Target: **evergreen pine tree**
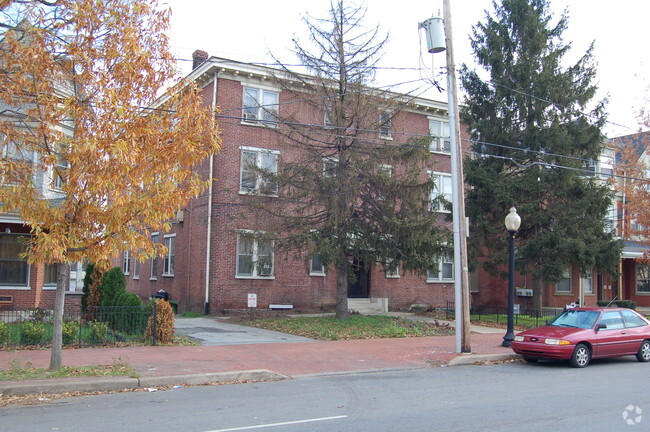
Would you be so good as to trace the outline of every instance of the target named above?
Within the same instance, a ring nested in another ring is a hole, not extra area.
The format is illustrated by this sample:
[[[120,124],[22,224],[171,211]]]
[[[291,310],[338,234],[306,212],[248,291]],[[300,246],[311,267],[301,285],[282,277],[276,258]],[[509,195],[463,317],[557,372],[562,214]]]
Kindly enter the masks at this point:
[[[543,284],[559,282],[568,265],[576,265],[583,273],[597,267],[601,272],[615,272],[621,246],[605,228],[605,216],[613,198],[610,184],[589,175],[585,167],[598,158],[604,139],[601,130],[605,122],[604,102],[592,102],[597,88],[594,83],[596,71],[591,48],[573,65],[564,68],[563,59],[571,45],[562,43],[562,33],[567,27],[567,18],[564,14],[554,23],[547,0],[502,0],[494,2],[494,10],[473,28],[471,43],[477,64],[485,71],[480,73],[463,66],[460,81],[467,95],[461,113],[462,122],[468,126],[473,142],[474,156],[466,161],[467,213],[472,223],[472,257],[488,256],[487,269],[496,273],[507,260],[506,235],[503,222],[510,206],[515,206],[522,219],[522,225],[517,235],[517,270],[533,277],[534,307],[540,309]]]

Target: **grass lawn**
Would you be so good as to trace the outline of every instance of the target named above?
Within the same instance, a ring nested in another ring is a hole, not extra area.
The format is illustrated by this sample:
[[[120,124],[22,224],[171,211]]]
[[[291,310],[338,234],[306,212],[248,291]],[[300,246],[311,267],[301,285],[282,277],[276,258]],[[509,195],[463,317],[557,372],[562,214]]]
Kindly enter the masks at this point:
[[[251,326],[321,340],[339,340],[389,338],[435,336],[445,336],[454,334],[453,327],[423,322],[417,322],[396,317],[382,316],[350,315],[347,319],[339,320],[332,316],[312,317],[302,317],[275,319],[266,319],[242,323]]]
[[[130,365],[121,362],[117,362],[111,365],[100,365],[80,367],[74,367],[64,366],[58,371],[51,372],[44,368],[34,368],[29,363],[23,367],[16,363],[12,364],[11,369],[0,370],[0,381],[19,380],[56,378],[85,377],[118,376],[123,376],[136,377],[137,373]]]

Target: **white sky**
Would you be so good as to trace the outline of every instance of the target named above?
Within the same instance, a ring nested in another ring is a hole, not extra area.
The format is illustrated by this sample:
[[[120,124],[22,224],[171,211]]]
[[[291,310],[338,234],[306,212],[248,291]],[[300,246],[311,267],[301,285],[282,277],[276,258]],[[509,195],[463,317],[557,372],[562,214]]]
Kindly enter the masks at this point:
[[[569,25],[563,40],[573,44],[567,59],[574,62],[585,52],[591,41],[595,41],[595,54],[598,64],[599,99],[609,96],[607,108],[610,122],[604,130],[609,137],[631,134],[640,130],[636,116],[643,103],[648,104],[650,79],[646,72],[650,63],[650,50],[647,45],[647,22],[650,15],[650,3],[646,0],[621,0],[615,2],[600,0],[549,0],[556,18],[566,8],[569,14]],[[202,49],[213,55],[246,62],[272,63],[268,52],[272,52],[286,64],[296,64],[296,59],[290,51],[294,35],[306,41],[306,30],[301,18],[305,13],[318,17],[324,17],[329,6],[329,0],[247,0],[235,2],[219,0],[159,0],[172,8],[171,45],[176,58],[190,60],[194,49]],[[368,27],[378,26],[391,37],[380,66],[390,68],[426,68],[426,72],[410,71],[378,70],[377,85],[391,85],[419,79],[431,71],[433,61],[436,70],[445,65],[444,54],[437,54],[434,59],[426,51],[424,32],[418,29],[418,24],[442,10],[442,0],[365,0],[368,8],[365,23]],[[451,6],[454,50],[456,65],[473,62],[468,36],[473,25],[483,18],[485,9],[491,9],[491,0],[451,0]],[[424,97],[446,101],[446,95],[438,93],[424,80],[399,88],[404,91],[422,88]],[[185,74],[191,70],[191,61],[180,62]],[[445,84],[444,75],[438,75],[438,80]]]

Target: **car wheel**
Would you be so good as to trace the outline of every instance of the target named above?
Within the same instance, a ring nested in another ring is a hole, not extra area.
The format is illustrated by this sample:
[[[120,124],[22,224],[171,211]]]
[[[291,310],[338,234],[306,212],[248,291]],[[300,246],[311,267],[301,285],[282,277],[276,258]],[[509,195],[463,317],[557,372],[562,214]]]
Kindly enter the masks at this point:
[[[646,362],[650,361],[650,341],[648,340],[644,340],[641,345],[636,355],[637,360],[641,362]]]
[[[582,368],[587,366],[590,362],[591,354],[589,348],[584,344],[578,344],[575,349],[570,360],[571,366],[578,368]]]
[[[534,363],[538,362],[538,360],[537,358],[524,356],[523,359],[528,363]]]

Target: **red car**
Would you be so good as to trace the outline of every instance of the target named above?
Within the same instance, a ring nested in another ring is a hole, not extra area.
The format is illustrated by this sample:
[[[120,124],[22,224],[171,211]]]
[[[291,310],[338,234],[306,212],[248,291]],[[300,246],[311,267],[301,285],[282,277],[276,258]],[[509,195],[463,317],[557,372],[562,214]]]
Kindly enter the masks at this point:
[[[575,308],[566,310],[544,326],[522,332],[516,335],[511,345],[514,352],[521,355],[528,362],[535,362],[540,359],[548,359],[569,360],[571,365],[579,368],[587,366],[592,358],[599,358],[635,355],[639,362],[650,362],[650,321],[633,310],[622,308]]]

